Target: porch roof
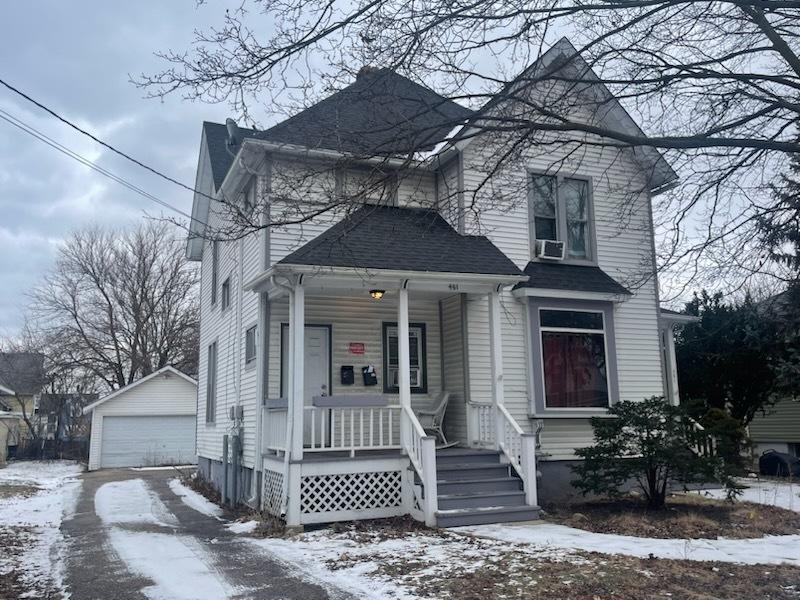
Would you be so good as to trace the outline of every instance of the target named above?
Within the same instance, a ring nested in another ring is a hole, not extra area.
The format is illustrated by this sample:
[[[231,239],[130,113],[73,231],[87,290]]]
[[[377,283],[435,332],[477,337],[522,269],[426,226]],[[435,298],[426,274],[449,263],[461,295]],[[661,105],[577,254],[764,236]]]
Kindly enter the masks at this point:
[[[486,237],[461,235],[437,212],[431,209],[365,205],[352,213],[323,233],[281,260],[276,264],[379,270],[497,275],[519,278],[526,275]]]
[[[515,289],[527,288],[557,290],[593,293],[621,296],[631,296],[631,292],[597,266],[574,265],[559,263],[532,262],[525,267],[525,274],[529,275],[529,281],[517,285]]]

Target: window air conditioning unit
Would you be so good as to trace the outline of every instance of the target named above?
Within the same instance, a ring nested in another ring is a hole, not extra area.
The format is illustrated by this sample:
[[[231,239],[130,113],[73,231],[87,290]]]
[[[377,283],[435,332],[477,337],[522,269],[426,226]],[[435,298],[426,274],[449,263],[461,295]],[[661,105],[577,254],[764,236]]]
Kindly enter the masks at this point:
[[[563,260],[565,257],[565,242],[552,240],[536,240],[536,256],[539,258],[551,260]]]

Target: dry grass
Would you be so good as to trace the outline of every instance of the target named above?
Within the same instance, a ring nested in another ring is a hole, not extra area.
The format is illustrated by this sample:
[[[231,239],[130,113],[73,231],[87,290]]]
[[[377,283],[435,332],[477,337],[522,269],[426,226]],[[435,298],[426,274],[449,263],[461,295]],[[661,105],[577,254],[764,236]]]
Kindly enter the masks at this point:
[[[635,500],[599,501],[568,505],[554,505],[545,507],[548,520],[598,533],[614,533],[641,537],[662,538],[714,539],[718,537],[737,538],[757,538],[766,535],[787,535],[800,533],[800,513],[780,508],[744,502],[732,503],[704,498],[697,495],[688,494],[669,497],[666,510],[651,511]]]
[[[329,569],[337,570],[367,567],[369,575],[393,582],[399,587],[422,597],[449,600],[553,599],[566,600],[637,600],[653,598],[675,598],[691,600],[731,599],[800,600],[800,568],[787,566],[757,566],[680,560],[650,559],[582,552],[575,552],[557,556],[531,553],[526,545],[504,544],[476,537],[458,535],[443,531],[421,530],[420,535],[438,535],[447,543],[459,544],[461,559],[445,559],[440,546],[433,554],[424,546],[403,556],[379,547],[379,539],[391,540],[414,534],[420,527],[409,529],[403,521],[385,520],[378,528],[353,524],[339,532],[362,548],[373,549],[366,552],[345,550],[340,556],[325,562]]]
[[[460,600],[498,600],[507,598],[581,600],[640,600],[644,598],[677,598],[691,600],[704,600],[738,598],[744,599],[785,600],[800,598],[800,569],[789,567],[767,567],[666,560],[650,560],[627,557],[581,554],[587,560],[579,564],[561,561],[526,559],[508,552],[497,561],[472,571],[454,569],[445,575],[422,576],[414,590],[424,597]]]

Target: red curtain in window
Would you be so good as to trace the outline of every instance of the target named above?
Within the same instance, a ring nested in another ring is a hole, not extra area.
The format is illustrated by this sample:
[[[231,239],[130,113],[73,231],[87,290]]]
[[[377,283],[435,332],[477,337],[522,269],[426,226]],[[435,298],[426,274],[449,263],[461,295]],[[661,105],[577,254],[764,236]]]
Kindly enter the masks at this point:
[[[575,408],[604,407],[608,405],[608,388],[606,374],[604,340],[602,334],[589,334],[542,332],[546,402],[547,407]]]

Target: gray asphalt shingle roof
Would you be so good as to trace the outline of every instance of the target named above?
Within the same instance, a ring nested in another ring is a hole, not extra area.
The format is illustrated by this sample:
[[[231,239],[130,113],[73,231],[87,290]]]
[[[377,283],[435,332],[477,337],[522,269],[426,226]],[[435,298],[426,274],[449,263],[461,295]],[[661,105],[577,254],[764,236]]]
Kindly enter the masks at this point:
[[[486,237],[461,235],[447,223],[443,217],[433,210],[418,208],[406,208],[364,205],[323,233],[277,263],[286,264],[416,271],[523,276],[522,271]]]
[[[297,145],[311,149],[333,150],[365,157],[399,155],[430,149],[444,138],[456,126],[472,115],[472,111],[388,69],[364,70],[352,84],[267,130],[239,129],[243,138],[256,138],[277,143]],[[209,150],[214,183],[218,190],[233,161],[233,155],[227,144],[227,130],[225,125],[208,122],[203,123]]]
[[[526,287],[533,288],[591,292],[598,293],[631,295],[630,291],[596,266],[571,265],[558,262],[549,263],[532,261],[528,263],[524,271],[529,276],[529,280],[516,286],[518,288]]]

